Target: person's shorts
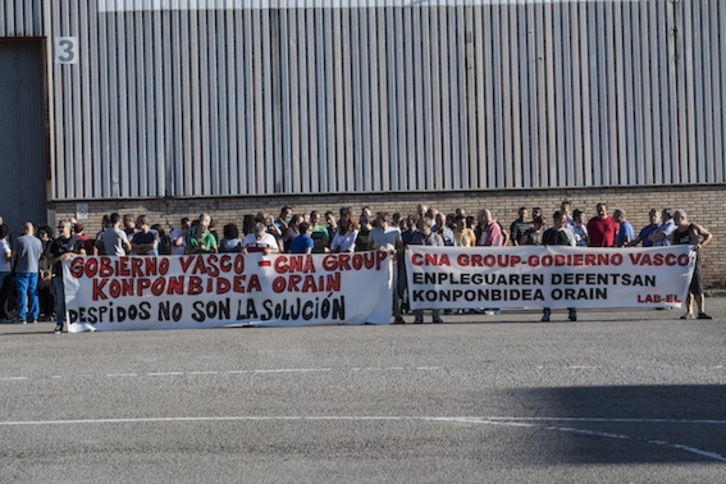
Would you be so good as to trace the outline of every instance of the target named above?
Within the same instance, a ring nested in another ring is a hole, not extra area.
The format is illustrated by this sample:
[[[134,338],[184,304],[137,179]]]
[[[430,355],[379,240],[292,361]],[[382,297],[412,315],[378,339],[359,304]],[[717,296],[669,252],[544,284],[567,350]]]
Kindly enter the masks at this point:
[[[700,265],[698,262],[695,267],[689,288],[689,292],[695,295],[702,295],[704,291]]]

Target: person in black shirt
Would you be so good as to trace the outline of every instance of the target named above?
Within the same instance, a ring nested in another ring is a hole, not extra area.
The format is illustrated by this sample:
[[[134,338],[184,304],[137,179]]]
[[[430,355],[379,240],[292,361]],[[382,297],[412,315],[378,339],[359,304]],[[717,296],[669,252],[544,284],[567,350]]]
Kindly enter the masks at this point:
[[[59,236],[51,243],[49,251],[49,263],[53,270],[53,282],[56,290],[55,301],[56,319],[57,323],[54,331],[57,335],[62,332],[65,320],[66,312],[63,275],[63,263],[78,255],[85,256],[86,253],[81,240],[72,234],[70,221],[63,220],[58,223]]]
[[[713,236],[707,229],[700,225],[690,222],[684,210],[676,210],[673,214],[673,219],[677,228],[671,233],[671,241],[673,245],[691,245],[697,254],[696,264],[689,288],[689,292],[686,301],[686,313],[679,319],[693,319],[693,306],[694,298],[698,308],[697,319],[712,319],[711,316],[705,313],[705,301],[704,290],[701,272],[700,253],[700,249],[712,241]]]
[[[571,230],[566,227],[567,219],[565,214],[559,210],[553,213],[553,227],[545,230],[542,236],[542,241],[543,245],[564,245],[574,247],[576,246],[575,237]],[[541,320],[542,322],[550,322],[551,308],[545,306]],[[568,312],[569,321],[577,321],[577,310],[573,307],[569,307]]]

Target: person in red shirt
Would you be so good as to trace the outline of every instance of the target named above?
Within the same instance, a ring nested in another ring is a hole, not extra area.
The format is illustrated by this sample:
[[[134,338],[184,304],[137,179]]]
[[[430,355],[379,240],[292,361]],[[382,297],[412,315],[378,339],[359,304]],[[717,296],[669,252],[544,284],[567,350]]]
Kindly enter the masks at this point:
[[[587,227],[590,239],[589,247],[614,247],[617,233],[619,229],[619,225],[612,216],[608,216],[607,205],[603,203],[599,203],[596,208],[597,215],[589,220]]]

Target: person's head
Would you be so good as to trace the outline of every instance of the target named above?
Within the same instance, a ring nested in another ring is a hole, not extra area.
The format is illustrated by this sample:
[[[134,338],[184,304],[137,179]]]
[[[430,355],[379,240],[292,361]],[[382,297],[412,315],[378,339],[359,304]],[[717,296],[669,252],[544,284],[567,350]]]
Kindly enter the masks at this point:
[[[140,228],[141,230],[145,233],[149,232],[150,228],[150,224],[148,220],[146,215],[140,215],[136,220],[136,227]]]
[[[137,227],[136,222],[132,214],[127,214],[123,216],[123,224],[126,230],[133,230]]]
[[[412,231],[417,229],[419,219],[417,215],[415,214],[411,214],[406,217],[405,224],[407,230]]]
[[[3,223],[4,224],[0,224],[0,240],[4,240],[8,238],[9,234],[9,230],[8,226]]]
[[[429,236],[431,234],[434,221],[430,218],[426,217],[422,219],[421,228],[421,234],[425,236]]]
[[[520,221],[524,221],[528,218],[529,212],[527,208],[523,206],[518,209],[518,216]]]
[[[542,220],[542,211],[540,207],[533,207],[532,212],[532,216],[533,220],[538,221]]]
[[[617,223],[621,223],[626,220],[624,210],[617,208],[616,208],[613,213],[613,217],[614,219]]]
[[[598,203],[596,207],[596,213],[599,218],[602,219],[606,218],[608,216],[608,212],[607,205],[604,203]]]
[[[260,222],[255,223],[254,231],[255,237],[257,240],[261,240],[265,235],[267,232],[267,228],[265,224]]]
[[[488,225],[492,220],[492,215],[490,210],[488,209],[481,209],[478,214],[478,218],[479,222],[483,225]]]
[[[446,215],[441,212],[437,212],[434,219],[437,227],[437,229],[442,230],[445,226],[446,228]]]
[[[316,226],[319,224],[321,218],[320,213],[316,210],[314,210],[310,212],[309,221],[311,225]]]
[[[672,210],[669,208],[664,208],[661,213],[662,221],[666,222],[672,219],[673,218],[672,214]]]
[[[387,212],[378,212],[376,216],[376,223],[379,228],[384,229],[388,227],[389,215]]]
[[[242,220],[242,232],[246,235],[254,232],[254,226],[256,222],[254,214],[244,214]]]
[[[369,219],[369,221],[373,219],[373,213],[369,206],[368,207],[367,205],[362,207],[361,212],[361,219],[364,215],[368,221]]]
[[[301,234],[305,234],[310,235],[312,232],[312,228],[310,223],[308,222],[301,222],[299,226],[299,233]]]
[[[75,222],[73,225],[73,233],[78,235],[79,234],[83,234],[84,228],[83,224],[79,222]]]
[[[455,217],[455,226],[457,231],[461,231],[465,229],[466,227],[466,218],[465,216],[460,214]]]
[[[392,226],[401,228],[400,227],[400,225],[402,220],[402,216],[400,212],[395,212],[391,217],[391,222],[390,222]]]
[[[430,207],[426,212],[425,216],[426,218],[430,218],[435,224],[436,216],[439,212],[438,210],[432,207]]]
[[[294,228],[299,226],[304,220],[304,218],[301,214],[297,214],[295,215],[294,215],[290,218],[289,225]]]
[[[660,212],[656,209],[650,209],[649,213],[648,214],[650,224],[655,225],[660,224],[661,220],[661,216]]]
[[[104,214],[102,218],[102,228],[105,229],[111,227],[112,225],[110,218],[110,214]]]
[[[572,213],[572,205],[570,201],[566,200],[565,200],[561,202],[561,209],[560,211],[564,214],[566,218],[570,216]]]
[[[70,221],[71,220],[63,219],[58,221],[57,228],[58,236],[65,239],[70,238],[71,235],[72,225]]]
[[[187,217],[183,217],[180,221],[180,225],[183,230],[188,230],[186,229],[190,228],[190,219]]]
[[[352,215],[352,207],[348,206],[344,206],[339,209],[339,214],[341,219],[342,219],[350,215]]]
[[[476,220],[474,216],[473,215],[469,215],[467,216],[466,217],[466,227],[468,228],[472,228],[475,226]]]
[[[334,227],[337,223],[334,212],[329,210],[325,212],[325,220],[328,225]]]
[[[561,211],[555,211],[553,214],[553,225],[555,229],[559,229],[563,227],[565,225],[566,221],[566,215]]]
[[[198,229],[198,233],[201,234],[207,231],[210,226],[212,221],[211,216],[207,213],[201,213],[198,218],[198,223],[197,225]]]
[[[292,207],[286,205],[282,207],[279,218],[285,221],[289,221],[292,215],[293,211],[292,212]]]
[[[459,216],[460,215],[466,217],[466,212],[464,208],[456,208],[455,212],[455,216]]]
[[[428,211],[429,209],[427,205],[423,204],[419,204],[417,207],[417,213],[419,217],[424,217]]]
[[[358,223],[355,217],[352,212],[348,211],[345,216],[341,217],[339,228],[339,232],[342,234],[355,231],[359,229]]]
[[[575,223],[582,224],[583,222],[582,218],[583,214],[582,210],[576,208],[573,212],[573,219]]]
[[[239,231],[237,226],[233,223],[230,223],[223,226],[223,235],[225,239],[235,239],[239,238]]]
[[[109,215],[109,220],[111,228],[112,227],[117,227],[120,225],[121,217],[118,213],[114,212]]]
[[[673,219],[674,221],[678,226],[683,227],[689,225],[688,217],[686,211],[681,209],[676,209],[673,213]]]

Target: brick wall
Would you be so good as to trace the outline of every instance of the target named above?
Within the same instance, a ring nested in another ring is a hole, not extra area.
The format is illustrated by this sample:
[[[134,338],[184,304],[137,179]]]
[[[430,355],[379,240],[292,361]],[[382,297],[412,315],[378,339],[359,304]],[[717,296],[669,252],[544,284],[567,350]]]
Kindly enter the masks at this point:
[[[707,285],[714,287],[726,287],[726,258],[720,257],[726,247],[726,218],[722,218],[722,209],[726,210],[726,186],[703,186],[672,186],[660,188],[653,187],[552,189],[532,190],[511,190],[470,192],[343,194],[325,195],[211,198],[207,199],[155,199],[82,201],[88,204],[90,216],[85,222],[87,234],[92,235],[100,229],[100,221],[103,214],[115,211],[121,214],[148,215],[151,222],[169,226],[177,225],[182,216],[193,218],[203,211],[211,213],[219,230],[224,224],[233,222],[241,226],[242,215],[265,210],[277,216],[282,205],[291,205],[296,213],[308,212],[314,209],[324,211],[350,205],[359,213],[361,206],[368,205],[375,211],[384,210],[390,212],[413,213],[420,202],[447,213],[453,212],[457,207],[464,208],[468,214],[476,215],[477,210],[485,207],[491,209],[495,217],[506,227],[515,219],[520,206],[542,208],[547,220],[562,200],[567,199],[589,216],[594,215],[596,203],[607,202],[610,213],[615,208],[623,208],[637,233],[648,221],[649,208],[680,208],[687,211],[691,220],[704,226],[714,234],[714,240],[703,252],[704,274]],[[77,202],[55,202],[56,218],[75,216]]]

